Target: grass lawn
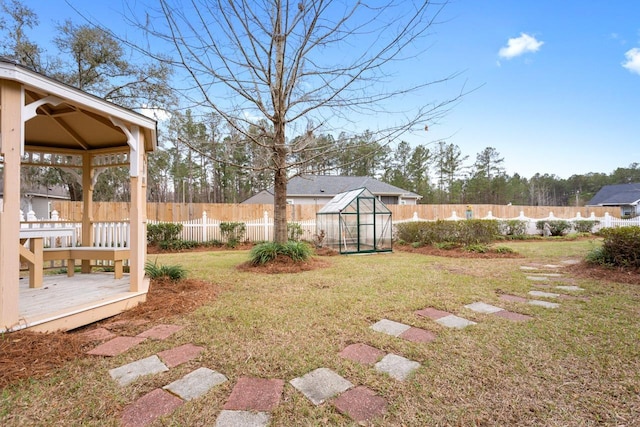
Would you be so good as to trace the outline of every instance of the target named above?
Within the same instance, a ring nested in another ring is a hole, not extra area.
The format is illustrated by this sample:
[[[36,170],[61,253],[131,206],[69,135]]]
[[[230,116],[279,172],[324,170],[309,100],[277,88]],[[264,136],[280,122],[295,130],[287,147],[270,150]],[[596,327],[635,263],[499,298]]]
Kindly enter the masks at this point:
[[[575,294],[586,298],[562,299],[560,309],[550,309],[499,300],[499,292],[523,296],[533,289],[552,291],[528,279],[520,265],[558,263],[564,259],[581,259],[594,243],[590,241],[508,242],[524,258],[498,259],[439,258],[402,252],[364,256],[337,256],[324,258],[329,267],[295,274],[268,275],[237,271],[236,266],[247,260],[248,252],[198,252],[149,256],[162,264],[181,264],[191,276],[207,280],[219,289],[218,296],[187,315],[158,322],[185,325],[185,329],[165,341],[147,341],[115,358],[83,357],[65,365],[47,378],[26,381],[4,388],[0,402],[0,425],[118,425],[122,409],[144,394],[169,383],[202,366],[221,372],[231,380],[198,399],[188,402],[155,425],[188,426],[213,425],[238,378],[245,376],[285,379],[284,394],[270,421],[275,426],[358,425],[327,403],[316,407],[287,382],[320,367],[330,368],[357,385],[365,385],[388,401],[388,413],[372,425],[409,426],[452,425],[528,425],[533,426],[640,425],[640,286],[587,279],[564,278],[563,283],[577,285],[586,290]],[[197,359],[163,373],[140,379],[123,388],[110,379],[108,370],[188,342],[207,348]],[[400,382],[367,366],[338,357],[338,353],[349,344],[361,342],[418,362],[423,366],[407,381]],[[438,336],[432,343],[418,344],[373,331],[369,326],[384,318],[432,331]],[[463,330],[450,330],[413,312],[426,307],[436,307],[479,323]],[[534,317],[530,322],[518,323],[464,309],[465,304],[480,301]]]

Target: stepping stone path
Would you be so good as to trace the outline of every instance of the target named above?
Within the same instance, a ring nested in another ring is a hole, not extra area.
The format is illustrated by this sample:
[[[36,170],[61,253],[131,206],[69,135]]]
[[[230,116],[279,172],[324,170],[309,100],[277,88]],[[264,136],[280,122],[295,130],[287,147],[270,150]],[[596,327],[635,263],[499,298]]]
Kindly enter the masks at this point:
[[[288,382],[316,406],[330,401],[337,411],[364,425],[371,420],[386,413],[388,404],[386,400],[364,385],[355,385],[329,368],[321,367]],[[214,387],[229,381],[225,375],[205,367],[200,367],[164,387],[155,389],[141,397],[124,409],[120,424],[127,427],[149,425],[159,417],[168,415],[188,401],[201,397]],[[271,413],[280,403],[284,390],[285,380],[242,377],[237,380],[215,423],[216,427],[265,427],[270,423]],[[185,344],[110,370],[109,374],[117,383],[124,387],[143,376],[164,372],[198,357],[205,349],[192,344]],[[363,343],[355,343],[347,346],[338,354],[342,358],[373,367],[377,371],[388,375],[398,381],[405,381],[420,367],[420,363],[392,353],[387,354],[381,350]],[[119,337],[106,328],[117,326],[115,322],[105,328],[99,328],[85,333],[86,338],[93,341],[107,341],[86,353],[91,355],[111,357],[121,354],[147,339],[164,340],[184,328],[177,325],[157,325],[133,337]],[[383,318],[370,327],[375,331],[417,343],[428,343],[437,338],[433,332]],[[419,316],[431,319],[445,327],[462,329],[477,323],[431,306],[415,312]],[[474,302],[463,307],[477,313],[496,316],[520,323],[534,318],[482,302]],[[543,282],[562,277],[561,273],[548,273],[539,270],[561,268],[561,265],[548,264],[540,266],[521,266],[520,270],[529,272],[527,280]],[[552,309],[560,307],[558,303],[506,294],[500,294],[499,299],[513,303],[525,303]],[[533,290],[528,292],[530,296],[551,299],[576,297],[556,293]],[[555,290],[578,292],[585,289],[572,285],[556,285]],[[580,261],[568,260],[561,263],[569,265]]]
[[[444,311],[438,310],[434,308],[429,307],[415,312],[419,316],[430,318],[443,326],[451,328],[462,329],[468,326],[474,325],[477,323],[472,321],[465,319]]]

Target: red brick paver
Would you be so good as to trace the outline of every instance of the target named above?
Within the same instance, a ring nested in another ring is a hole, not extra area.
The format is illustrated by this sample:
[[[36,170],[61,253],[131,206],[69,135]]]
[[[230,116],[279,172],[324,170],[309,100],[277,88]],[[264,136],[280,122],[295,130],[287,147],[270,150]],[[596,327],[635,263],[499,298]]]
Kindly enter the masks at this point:
[[[281,398],[284,386],[284,381],[279,379],[265,379],[257,378],[243,377],[238,380],[223,408],[224,410],[240,410],[266,412],[274,410],[279,403]]]
[[[339,353],[339,356],[359,363],[372,365],[378,362],[386,353],[376,348],[363,343],[356,343],[348,346]]]
[[[160,352],[157,354],[162,360],[168,368],[172,368],[181,364],[189,361],[193,359],[199,355],[204,349],[203,347],[196,346],[192,344],[187,344]]]
[[[87,354],[93,355],[104,356],[115,356],[123,353],[138,344],[145,340],[145,338],[139,337],[116,337],[111,340],[106,342],[87,352]]]
[[[415,314],[419,315],[420,316],[429,318],[433,320],[436,320],[446,316],[449,316],[451,313],[435,309],[436,308],[434,308],[429,307],[424,309],[416,311]]]
[[[137,335],[137,337],[148,338],[160,340],[166,339],[174,333],[182,330],[185,326],[174,325],[170,325],[162,324],[154,327]]]
[[[503,310],[492,314],[496,316],[507,319],[507,320],[519,322],[527,321],[533,319],[533,317],[526,315],[518,313],[512,312],[505,310]]]
[[[385,413],[387,408],[387,403],[385,399],[377,395],[371,390],[364,386],[359,386],[344,393],[333,402],[338,411],[349,416],[359,423],[368,421]]]
[[[122,416],[122,426],[127,427],[138,427],[150,425],[156,419],[161,416],[166,415],[172,412],[184,403],[183,400],[161,389],[156,389],[145,395],[124,409]]]
[[[518,296],[506,294],[500,294],[499,298],[505,301],[513,302],[517,302],[524,303],[528,301],[527,298],[525,298]]]
[[[399,337],[405,339],[409,341],[420,343],[427,343],[433,341],[436,337],[434,333],[420,328],[413,327],[399,335]]]

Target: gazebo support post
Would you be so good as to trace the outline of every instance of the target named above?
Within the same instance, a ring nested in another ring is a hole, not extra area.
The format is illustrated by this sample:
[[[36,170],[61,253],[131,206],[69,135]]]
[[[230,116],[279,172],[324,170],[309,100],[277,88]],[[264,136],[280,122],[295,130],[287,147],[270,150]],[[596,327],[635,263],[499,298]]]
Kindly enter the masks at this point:
[[[92,200],[93,196],[93,174],[92,157],[90,153],[84,153],[82,157],[82,180],[83,202],[82,231],[82,236],[81,243],[83,247],[89,247],[93,246],[93,229],[92,225],[93,219],[93,204]],[[91,260],[82,260],[82,264],[81,269],[82,273],[91,273]]]
[[[20,217],[20,186],[21,146],[24,138],[21,108],[24,104],[22,89],[19,83],[3,80],[0,84],[0,105],[2,109],[0,128],[2,129],[0,144],[0,154],[3,158],[4,187],[2,208],[0,212],[0,273],[0,324],[0,328],[8,328],[16,325],[19,320],[19,271],[18,266],[20,260],[16,245],[19,241]]]

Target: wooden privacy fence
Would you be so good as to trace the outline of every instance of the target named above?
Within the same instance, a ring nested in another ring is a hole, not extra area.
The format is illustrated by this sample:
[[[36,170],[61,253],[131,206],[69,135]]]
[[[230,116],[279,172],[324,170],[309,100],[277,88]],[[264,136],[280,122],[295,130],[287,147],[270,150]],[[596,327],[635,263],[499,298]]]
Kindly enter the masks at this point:
[[[205,212],[208,218],[214,218],[221,221],[238,222],[252,221],[263,217],[265,211],[272,218],[274,210],[272,204],[217,204],[147,203],[147,217],[150,221],[173,222],[181,222],[200,219]],[[587,217],[594,213],[596,217],[604,217],[606,212],[618,216],[620,211],[616,208],[588,207],[483,205],[471,205],[474,218],[485,218],[490,211],[493,216],[503,218],[514,218],[519,216],[522,211],[527,218],[545,218],[551,211],[556,217],[565,219],[574,218],[579,214],[583,217]],[[450,217],[454,211],[463,216],[468,205],[456,204],[444,204],[438,205],[422,204],[420,205],[386,205],[392,212],[394,220],[411,219],[416,212],[418,217],[429,220],[444,219]],[[121,221],[130,218],[130,204],[126,202],[93,202],[92,221]],[[316,213],[323,205],[305,204],[287,205],[287,220],[293,221],[315,220]],[[55,201],[51,203],[61,218],[73,221],[82,221],[82,202]]]
[[[572,222],[583,220],[591,220],[599,222],[593,229],[630,226],[640,226],[640,217],[629,219],[622,219],[612,216],[607,213],[600,217],[593,212],[588,216],[584,216],[579,212],[572,218],[560,218],[553,212],[548,212],[545,216],[534,218],[528,217],[523,210],[516,217],[505,217],[501,218],[494,216],[492,211],[488,211],[484,217],[472,216],[479,219],[512,220],[523,221],[527,223],[527,233],[532,234],[540,234],[535,225],[539,221],[552,221],[562,219]],[[93,239],[92,246],[99,247],[129,247],[130,226],[128,221],[94,221],[92,225],[93,229]],[[215,241],[224,242],[224,237],[220,230],[220,225],[224,220],[210,218],[204,211],[200,218],[184,221],[173,222],[183,225],[180,239],[200,242]],[[56,211],[52,214],[56,220],[48,221],[38,221],[31,217],[20,225],[25,228],[48,228],[75,229],[74,237],[51,237],[44,245],[48,247],[65,247],[79,245],[82,239],[82,227],[80,222],[58,219],[58,215]],[[273,217],[265,210],[260,218],[244,221],[233,221],[244,223],[246,228],[245,240],[252,242],[268,241],[273,239],[274,224]],[[302,230],[301,239],[311,241],[317,232],[315,218],[301,221],[289,221],[299,224]],[[436,219],[420,217],[418,210],[414,210],[413,215],[408,218],[401,219],[393,218],[393,224],[415,221],[432,221]],[[461,215],[455,210],[450,211],[448,216],[440,219],[449,220],[465,220],[466,208]],[[150,224],[164,222],[149,220]]]

